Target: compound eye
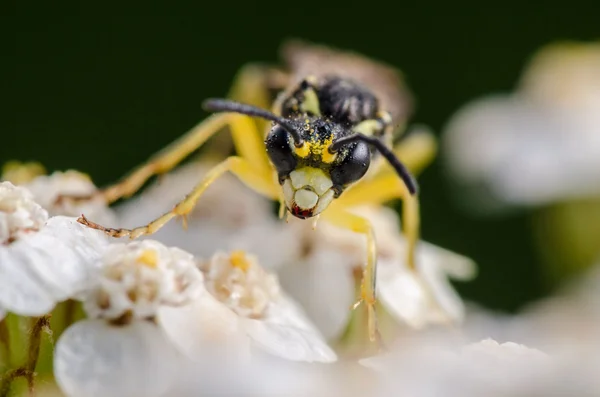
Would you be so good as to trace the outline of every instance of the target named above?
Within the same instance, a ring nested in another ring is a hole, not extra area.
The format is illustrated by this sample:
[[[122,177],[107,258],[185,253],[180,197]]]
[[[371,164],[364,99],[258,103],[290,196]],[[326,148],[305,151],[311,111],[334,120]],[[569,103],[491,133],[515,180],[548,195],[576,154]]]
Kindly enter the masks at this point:
[[[341,162],[333,167],[330,172],[331,179],[334,185],[339,188],[343,188],[349,184],[358,181],[367,171],[369,167],[371,155],[369,147],[365,142],[357,142],[348,145],[348,151]],[[346,150],[341,148],[340,152]]]
[[[268,156],[276,169],[280,178],[286,176],[294,170],[297,164],[297,160],[293,153],[293,142],[291,136],[286,130],[279,126],[275,126],[268,135],[265,142]]]

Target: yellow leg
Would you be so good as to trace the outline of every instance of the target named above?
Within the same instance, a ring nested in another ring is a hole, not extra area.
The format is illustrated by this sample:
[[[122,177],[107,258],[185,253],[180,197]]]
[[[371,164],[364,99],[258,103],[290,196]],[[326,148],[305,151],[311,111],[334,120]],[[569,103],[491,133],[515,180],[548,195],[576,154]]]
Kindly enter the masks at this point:
[[[419,236],[420,221],[418,197],[410,195],[405,186],[387,162],[382,162],[381,166],[377,169],[373,177],[359,181],[356,185],[352,186],[329,206],[333,208],[346,208],[354,206],[369,204],[381,204],[394,199],[403,199],[402,219],[404,234],[407,240],[407,265],[416,270],[415,251]],[[412,133],[394,148],[394,152],[413,173],[418,173],[432,161],[437,151],[437,143],[435,138],[429,130],[424,128]]]
[[[239,149],[239,154],[262,171],[270,168],[263,143],[260,139],[254,123],[249,117],[235,114],[218,114],[210,117],[198,125],[182,137],[155,155],[147,162],[136,169],[117,183],[99,192],[107,203],[111,203],[123,197],[128,197],[137,192],[149,178],[157,174],[165,173],[173,168],[192,152],[196,150],[213,135],[229,124],[234,141]]]
[[[146,162],[121,179],[119,182],[101,190],[99,194],[101,195],[107,203],[111,203],[123,197],[129,197],[139,190],[148,179],[155,175],[167,172],[178,164],[191,153],[196,150],[213,135],[227,125],[232,119],[233,115],[227,114],[218,114],[210,117],[200,123],[187,133],[153,156]]]
[[[407,265],[413,269],[416,269],[415,255],[415,251],[419,236],[420,221],[418,196],[410,194],[405,186],[395,173],[388,173],[386,172],[371,179],[360,182],[344,193],[329,206],[334,210],[369,204],[381,204],[390,200],[399,198],[403,200],[402,219],[404,234],[407,240]]]
[[[375,307],[376,301],[376,272],[377,258],[374,232],[370,223],[367,219],[343,210],[335,211],[337,210],[328,209],[322,214],[325,219],[333,224],[365,235],[367,247],[367,262],[362,276],[360,296],[353,308],[355,309],[362,303],[366,304],[368,316],[368,328],[371,341],[380,341]]]
[[[128,236],[132,239],[145,235],[149,235],[154,233],[176,216],[185,216],[191,212],[199,199],[206,189],[225,172],[230,171],[248,186],[260,193],[271,198],[277,198],[279,194],[276,184],[273,183],[271,172],[263,172],[255,167],[245,159],[240,157],[232,156],[223,161],[208,172],[200,183],[196,185],[192,191],[182,200],[176,204],[172,210],[155,219],[146,225],[132,229],[116,229],[108,228],[94,223],[88,220],[83,216],[77,220],[81,223],[95,229],[101,230],[113,237],[123,237]]]

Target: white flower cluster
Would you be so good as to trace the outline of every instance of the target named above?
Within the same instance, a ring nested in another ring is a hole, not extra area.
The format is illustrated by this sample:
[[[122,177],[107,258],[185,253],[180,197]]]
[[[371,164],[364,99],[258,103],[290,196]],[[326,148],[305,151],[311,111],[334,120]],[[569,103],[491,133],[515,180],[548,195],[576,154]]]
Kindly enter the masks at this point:
[[[148,238],[128,243],[112,242],[102,233],[85,227],[63,214],[73,215],[84,208],[115,217],[105,205],[65,200],[60,197],[93,195],[96,189],[81,173],[66,172],[24,180],[21,188],[4,181],[0,187],[0,221],[3,243],[0,247],[0,310],[28,316],[48,314],[58,302],[71,298],[82,302],[87,318],[70,325],[58,340],[54,353],[54,376],[62,391],[69,396],[152,396],[196,394],[198,390],[231,388],[220,372],[232,372],[244,386],[242,391],[276,395],[289,391],[285,378],[295,385],[299,395],[320,393],[351,364],[343,363],[326,369],[318,366],[336,362],[338,357],[325,340],[338,341],[353,317],[350,308],[356,297],[354,272],[365,262],[364,240],[356,234],[339,230],[323,221],[315,232],[307,222],[285,224],[276,220],[269,203],[229,179],[215,185],[188,220],[191,226],[186,232],[177,225],[154,237],[191,250],[193,254]],[[381,301],[398,320],[416,328],[430,323],[461,320],[462,304],[446,280],[447,276],[470,277],[474,267],[470,261],[424,243],[420,247],[418,272],[410,271],[404,263],[405,243],[398,228],[398,217],[390,210],[366,208],[356,210],[375,224],[380,250],[380,281]],[[193,163],[117,210],[124,223],[143,222],[142,218],[167,206],[164,200],[175,200],[208,166]],[[268,372],[281,374],[277,381],[263,381]],[[291,292],[303,307],[285,292]],[[268,263],[268,271],[258,263]],[[258,388],[255,378],[262,379]]]
[[[69,170],[64,172],[57,171],[49,175],[42,175],[35,178],[23,185],[32,193],[36,201],[43,207],[49,211],[50,215],[61,215],[77,217],[83,214],[92,217],[99,222],[115,223],[116,218],[112,212],[106,205],[100,196],[93,197],[98,190],[88,175],[82,173],[74,170]],[[78,200],[64,199],[69,196],[85,198],[82,200]]]

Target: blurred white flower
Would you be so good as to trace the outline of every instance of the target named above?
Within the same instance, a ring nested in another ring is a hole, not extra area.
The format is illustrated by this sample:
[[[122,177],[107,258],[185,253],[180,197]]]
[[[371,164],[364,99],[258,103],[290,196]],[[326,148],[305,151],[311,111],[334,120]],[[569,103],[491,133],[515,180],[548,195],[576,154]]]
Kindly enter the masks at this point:
[[[521,83],[516,92],[510,95],[499,95],[475,101],[457,112],[449,122],[443,136],[444,152],[449,173],[455,177],[461,190],[461,199],[464,204],[465,193],[471,194],[481,207],[488,210],[497,209],[507,205],[540,205],[568,199],[600,195],[600,64],[600,43],[586,44],[563,43],[546,47],[535,56],[524,73]]]
[[[377,396],[408,395],[423,397],[444,395],[449,397],[458,396],[516,396],[551,395],[552,387],[547,387],[552,380],[548,377],[555,375],[558,368],[554,359],[536,349],[510,342],[500,344],[493,340],[489,339],[462,347],[443,340],[428,338],[417,338],[417,340],[395,346],[393,351],[385,355],[362,360],[363,365],[374,369],[379,375],[378,389],[372,393]]]
[[[113,212],[104,201],[101,196],[93,196],[99,191],[88,175],[74,170],[57,171],[49,175],[40,163],[24,163],[13,161],[4,165],[1,180],[9,181],[16,185],[26,187],[32,194],[35,201],[48,211],[50,216],[62,215],[66,216],[77,217],[83,213],[100,223],[113,224],[117,221]],[[82,198],[82,200],[69,199],[69,196]]]
[[[296,240],[287,227],[277,219],[271,201],[263,197],[246,186],[232,175],[226,174],[221,177],[208,188],[187,218],[187,229],[179,222],[171,221],[150,237],[169,245],[178,246],[199,257],[209,257],[219,250],[227,251],[242,250],[251,252],[258,257],[261,265],[268,269],[274,269],[287,258],[295,256],[297,252]],[[139,196],[123,203],[116,208],[119,218],[119,224],[129,228],[145,224],[157,216],[172,208],[175,203],[188,193],[216,163],[204,160],[184,165],[173,172],[162,176]]]
[[[92,197],[98,190],[88,175],[74,170],[69,170],[64,172],[57,171],[49,175],[44,175],[38,176],[27,183],[23,185],[31,191],[36,201],[44,208],[48,211],[51,216],[56,215],[61,215],[77,217],[83,214],[102,224],[113,224],[117,221],[113,212],[106,204],[100,196]],[[90,197],[88,199],[77,201],[72,200],[65,196],[82,197]]]
[[[187,366],[181,372],[175,389],[170,392],[172,396],[183,397],[209,396],[270,397],[300,397],[315,396],[324,397],[335,396],[354,397],[370,395],[373,377],[369,370],[360,367],[352,362],[340,362],[333,364],[308,363],[291,361],[272,356],[263,356],[253,358],[252,363],[237,362],[231,363],[225,368],[218,365],[202,365],[197,363]]]
[[[3,310],[26,316],[38,316],[48,313],[58,302],[71,298],[86,287],[93,264],[108,244],[108,240],[103,234],[80,225],[73,218],[61,217],[48,218],[47,212],[33,200],[31,193],[23,187],[17,187],[8,182],[0,182],[0,306]]]
[[[463,333],[469,338],[477,338],[488,336],[495,338],[517,340],[553,353],[572,352],[594,346],[600,346],[600,300],[598,293],[600,286],[600,268],[598,264],[547,298],[530,304],[516,315],[506,315],[492,314],[476,307],[469,308],[467,320],[464,325]]]
[[[354,212],[370,220],[374,228],[378,251],[378,262],[377,285],[379,300],[396,319],[418,329],[430,323],[447,323],[460,321],[464,313],[463,303],[447,279],[467,280],[475,275],[475,264],[469,259],[424,242],[420,242],[417,249],[417,273],[411,270],[405,265],[406,251],[406,242],[399,229],[399,219],[395,211],[384,207],[354,207]],[[303,244],[304,257],[279,270],[279,274],[283,285],[303,306],[328,339],[339,337],[347,325],[351,314],[350,308],[357,298],[354,275],[357,269],[362,270],[366,256],[366,240],[362,235],[333,226],[322,220],[314,231],[307,222],[290,221],[292,226],[298,229],[296,236]]]
[[[401,340],[390,355],[363,360],[364,364],[386,374],[381,395],[386,396],[393,390],[399,394],[417,395],[478,396],[597,396],[600,384],[597,374],[600,369],[600,359],[597,353],[600,346],[600,300],[597,293],[600,282],[599,272],[597,267],[577,281],[573,282],[557,294],[529,306],[515,315],[494,313],[481,309],[470,307],[462,327],[449,331],[440,329],[426,334],[415,335],[410,339]],[[465,347],[460,347],[466,342],[490,337],[496,340],[516,341],[532,348],[512,343],[498,343],[488,340]]]

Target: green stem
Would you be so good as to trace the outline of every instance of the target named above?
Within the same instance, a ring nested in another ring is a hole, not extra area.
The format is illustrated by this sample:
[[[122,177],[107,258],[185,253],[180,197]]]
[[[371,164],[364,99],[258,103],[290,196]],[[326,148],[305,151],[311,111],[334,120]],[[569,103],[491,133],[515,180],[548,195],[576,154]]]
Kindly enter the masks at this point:
[[[0,321],[0,344],[3,345],[5,351],[3,355],[5,359],[5,364],[8,368],[11,364],[11,358],[10,339],[10,335],[8,325],[7,316]]]
[[[65,302],[64,307],[64,315],[63,319],[64,323],[62,325],[63,329],[65,329],[71,325],[76,319],[78,306],[76,301],[70,299]]]
[[[27,371],[34,372],[38,361],[41,344],[41,335],[43,331],[50,329],[50,315],[40,317],[32,319],[32,327],[29,341],[28,356],[26,367]]]
[[[27,381],[30,386],[29,390],[31,395],[34,392],[32,387],[33,383],[34,373],[29,371],[22,367],[21,367],[8,371],[0,380],[0,397],[8,397],[11,387],[12,381],[20,377],[24,377]]]
[[[33,396],[35,391],[34,388],[35,368],[36,368],[39,356],[41,344],[41,336],[42,332],[50,332],[50,319],[51,315],[46,315],[41,317],[32,318],[32,326],[29,337],[28,354],[26,363],[22,366],[9,371],[0,379],[0,397],[7,397],[11,387],[12,381],[19,377],[23,377],[27,380],[30,396]]]

